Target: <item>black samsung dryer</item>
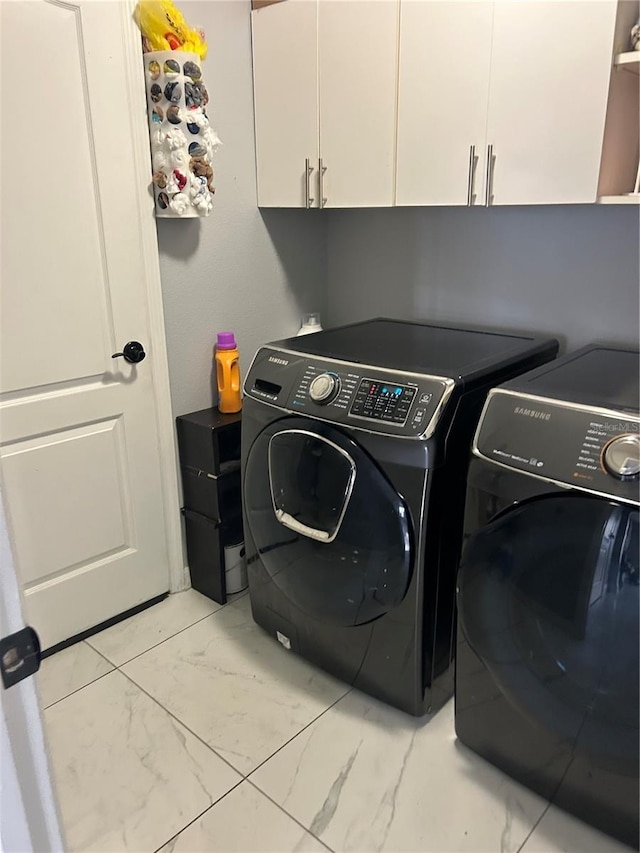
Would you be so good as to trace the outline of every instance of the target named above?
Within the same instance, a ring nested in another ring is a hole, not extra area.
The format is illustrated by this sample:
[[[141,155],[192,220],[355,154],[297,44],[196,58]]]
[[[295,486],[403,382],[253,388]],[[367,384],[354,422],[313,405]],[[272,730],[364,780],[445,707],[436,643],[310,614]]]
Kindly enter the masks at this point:
[[[379,319],[273,343],[259,349],[245,379],[242,432],[243,508],[251,606],[255,621],[288,647],[349,683],[417,716],[438,707],[452,694],[453,615],[456,571],[461,540],[466,471],[473,434],[489,386],[555,357],[557,341]]]
[[[638,847],[639,759],[639,489],[640,457],[639,412],[639,352],[592,345],[514,380],[490,393],[476,433],[468,479],[464,547],[459,574],[455,725],[460,740],[519,781],[566,810],[632,846]]]

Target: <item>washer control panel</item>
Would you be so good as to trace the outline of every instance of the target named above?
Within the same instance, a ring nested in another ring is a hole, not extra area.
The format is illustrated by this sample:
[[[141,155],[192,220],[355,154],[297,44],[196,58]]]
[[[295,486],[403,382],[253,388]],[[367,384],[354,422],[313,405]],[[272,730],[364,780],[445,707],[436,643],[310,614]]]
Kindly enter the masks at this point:
[[[244,385],[245,394],[293,412],[304,414],[338,424],[349,424],[360,429],[412,438],[426,438],[432,433],[455,384],[451,379],[366,367],[337,360],[275,350],[266,347],[259,351],[252,365]]]
[[[378,420],[388,421],[396,424],[405,425],[417,391],[417,387],[381,381],[364,377],[359,384],[349,411],[350,415]],[[431,396],[428,392],[424,397],[427,405],[431,402]]]
[[[613,412],[505,391],[498,389],[490,394],[476,434],[474,449],[476,454],[516,469],[534,474],[553,481],[634,502],[640,500],[640,418],[638,413]]]

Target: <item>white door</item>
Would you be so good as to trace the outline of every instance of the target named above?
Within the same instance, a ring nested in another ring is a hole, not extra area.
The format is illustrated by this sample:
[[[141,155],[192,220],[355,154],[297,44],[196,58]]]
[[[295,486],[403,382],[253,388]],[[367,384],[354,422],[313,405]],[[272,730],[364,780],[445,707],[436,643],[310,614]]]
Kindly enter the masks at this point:
[[[440,0],[401,0],[398,100],[397,171],[396,205],[454,205],[483,204],[483,171],[479,164],[484,162],[493,12],[493,2],[444,2]]]
[[[318,39],[320,154],[325,173],[319,175],[318,194],[326,198],[325,207],[355,207],[392,206],[394,198],[395,168],[395,131],[399,0],[320,0],[318,8]]]
[[[55,853],[64,849],[56,803],[51,783],[38,698],[33,677],[27,677],[6,690],[0,685],[0,816],[0,849],[5,852],[39,850]],[[5,519],[2,490],[0,488],[0,638],[21,631],[24,627],[20,591],[14,567]]]
[[[288,0],[252,11],[254,101],[258,205],[262,207],[317,207],[318,127],[317,28],[317,0]],[[311,172],[306,174],[305,163],[308,159]]]
[[[590,203],[596,200],[613,46],[617,0],[577,0],[531,1],[498,0],[495,4],[487,143],[493,146],[492,204],[533,204]]]
[[[167,440],[166,406],[159,424],[157,397],[168,388],[160,319],[150,320],[148,207],[140,203],[140,181],[148,167],[135,143],[145,120],[142,72],[132,80],[128,50],[135,33],[128,6],[112,2],[59,3],[31,0],[1,4],[2,131],[2,274],[0,296],[0,455],[18,575],[23,587],[27,620],[37,631],[45,649],[169,590],[170,550],[176,547],[170,520],[178,502],[161,473],[175,467]],[[147,358],[137,365],[110,357],[132,339],[144,344]]]

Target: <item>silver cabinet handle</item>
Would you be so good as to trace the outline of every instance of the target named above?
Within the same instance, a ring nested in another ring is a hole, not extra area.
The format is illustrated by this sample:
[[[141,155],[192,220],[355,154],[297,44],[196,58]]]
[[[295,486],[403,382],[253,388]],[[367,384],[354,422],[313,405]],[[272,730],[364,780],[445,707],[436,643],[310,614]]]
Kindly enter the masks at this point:
[[[319,176],[318,183],[320,203],[319,207],[324,208],[326,205],[327,199],[324,195],[324,175],[328,168],[323,164],[323,160],[321,157],[319,160]]]
[[[314,200],[310,195],[310,176],[313,172],[313,168],[310,164],[310,159],[306,157],[305,162],[305,207],[308,209],[312,207]]]
[[[492,194],[493,172],[494,160],[493,145],[489,144],[487,148],[486,178],[485,193],[485,206],[487,207],[491,205],[492,201]]]
[[[474,193],[475,171],[477,159],[475,153],[475,145],[471,145],[469,155],[468,178],[468,183],[467,206],[473,206]]]

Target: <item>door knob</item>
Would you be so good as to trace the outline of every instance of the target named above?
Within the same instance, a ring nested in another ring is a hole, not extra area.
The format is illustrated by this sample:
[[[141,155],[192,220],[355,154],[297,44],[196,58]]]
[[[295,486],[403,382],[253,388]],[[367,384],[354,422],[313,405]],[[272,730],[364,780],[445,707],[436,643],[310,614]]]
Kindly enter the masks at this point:
[[[123,351],[112,355],[112,358],[124,357],[127,362],[132,363],[139,363],[146,357],[146,353],[142,344],[136,341],[130,341],[123,347]]]

